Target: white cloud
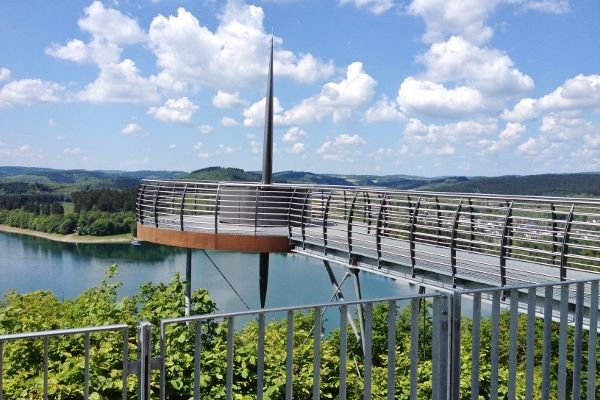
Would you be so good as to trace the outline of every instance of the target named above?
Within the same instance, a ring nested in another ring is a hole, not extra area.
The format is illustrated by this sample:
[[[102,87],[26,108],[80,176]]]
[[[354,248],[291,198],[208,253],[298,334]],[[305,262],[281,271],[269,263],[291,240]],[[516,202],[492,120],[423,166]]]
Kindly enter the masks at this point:
[[[524,9],[539,11],[554,14],[563,14],[568,12],[571,10],[569,0],[535,0],[521,1],[517,0],[517,4],[519,2]]]
[[[220,108],[229,108],[234,107],[241,106],[245,103],[241,100],[239,92],[228,92],[219,90],[216,95],[212,98],[212,102],[215,107]]]
[[[533,138],[529,138],[526,142],[523,143],[518,146],[517,150],[519,154],[533,156],[531,155],[536,155],[539,153],[540,149],[540,141]]]
[[[384,13],[394,7],[394,0],[339,0],[340,4],[344,5],[347,4],[354,4],[358,8],[365,8],[370,12],[374,14],[379,15]]]
[[[542,123],[539,129],[540,135],[542,135],[548,140],[554,142],[559,142],[572,141],[576,139],[582,139],[586,133],[594,131],[594,127],[591,122],[579,117],[574,117],[567,115],[551,114],[543,117],[542,119]]]
[[[200,158],[204,158],[205,159],[210,157],[210,154],[206,151],[204,146],[203,143],[199,142],[197,142],[197,143],[193,145],[193,149],[196,150],[197,153]]]
[[[170,149],[175,149],[177,147],[176,144],[169,144],[168,147]]]
[[[230,88],[238,88],[243,85],[256,82],[265,76],[271,35],[266,33],[263,26],[264,16],[262,8],[237,1],[228,1],[219,17],[219,23],[214,32],[205,26],[201,25],[197,18],[183,8],[178,8],[176,16],[158,16],[153,19],[149,31],[149,44],[157,59],[158,66],[162,69],[161,73],[193,84],[214,87],[217,83],[220,87],[225,84]],[[320,62],[310,55],[301,55],[278,49],[283,40],[275,38],[277,49],[274,56],[277,73],[287,75],[300,82],[310,82],[330,76],[334,71],[333,64]]]
[[[64,147],[63,153],[67,155],[78,155],[82,153],[82,149],[77,147],[73,148],[69,147],[65,148]]]
[[[132,60],[127,59],[117,64],[108,64],[100,66],[101,71],[97,79],[93,82],[87,85],[84,90],[78,93],[76,97],[81,100],[93,102],[147,103],[157,101],[159,96],[156,90],[156,86],[148,79],[140,76],[140,72]]]
[[[235,153],[236,149],[220,144],[218,148],[215,153],[215,155],[219,155]]]
[[[353,162],[355,157],[359,155],[360,153],[359,147],[368,143],[364,139],[357,134],[351,135],[345,134],[341,134],[332,139],[326,140],[315,152],[327,160],[346,161]]]
[[[18,151],[22,153],[27,153],[29,152],[31,148],[30,145],[26,144],[19,147]]]
[[[322,88],[319,94],[306,99],[283,114],[280,120],[281,123],[287,125],[302,125],[311,122],[320,120],[326,116],[331,114],[333,122],[339,122],[348,118],[355,109],[369,102],[374,93],[374,89],[377,83],[371,76],[364,72],[362,63],[358,62],[354,62],[348,66],[345,79],[341,80],[339,83],[333,82],[326,83]]]
[[[239,124],[240,123],[236,120],[230,117],[223,117],[221,120],[221,125],[225,127],[229,127],[238,126]]]
[[[100,1],[95,1],[84,9],[84,17],[80,18],[78,22],[80,29],[91,34],[92,38],[88,44],[78,39],[71,40],[64,46],[55,43],[46,49],[45,53],[54,57],[80,63],[93,62],[99,64],[118,63],[122,50],[121,45],[131,45],[145,41],[146,35],[135,20],[114,9],[104,7]]]
[[[201,134],[207,135],[213,132],[214,132],[214,127],[210,125],[206,124],[199,126],[199,130]]]
[[[296,142],[298,143],[294,143],[288,150],[290,153],[295,154],[302,154],[305,150],[305,144],[301,142]]]
[[[133,136],[143,137],[148,135],[148,133],[143,130],[137,123],[128,123],[121,131],[122,134]]]
[[[0,70],[0,81],[2,81],[10,79],[11,73],[12,72],[8,69],[4,67],[1,67]]]
[[[442,82],[457,81],[473,87],[481,92],[489,94],[509,96],[533,89],[534,84],[532,78],[522,73],[514,67],[513,61],[505,54],[498,50],[478,47],[458,36],[453,36],[445,42],[434,43],[428,51],[418,59],[427,67],[426,77],[430,80],[440,83]]]
[[[38,103],[43,103],[56,102],[61,100],[61,95],[65,88],[59,84],[38,79],[24,79],[9,82],[0,89],[0,108],[4,107],[8,107],[14,104],[19,104],[32,105]]]
[[[244,119],[243,124],[248,127],[263,126],[265,117],[265,110],[266,98],[262,98],[262,99],[254,103],[243,112]],[[281,115],[277,115],[283,111],[283,110],[277,97],[273,97],[273,102],[274,124],[281,124],[282,120]]]
[[[283,139],[282,137],[283,142],[294,142],[299,141],[302,137],[306,136],[306,132],[299,127],[292,127],[283,135]]]
[[[407,145],[402,145],[397,148],[385,148],[381,147],[371,154],[370,153],[370,157],[377,159],[388,158],[396,158],[400,156],[405,155],[409,153],[409,149]]]
[[[391,101],[386,97],[388,96],[384,96],[379,100],[371,107],[366,111],[365,116],[365,120],[369,123],[373,122],[386,121],[401,121],[405,118],[402,112],[398,109],[398,104]]]
[[[496,153],[510,146],[518,140],[526,130],[526,126],[519,123],[508,122],[503,131],[499,133],[498,138],[493,140],[487,139],[483,139],[479,140],[478,145],[480,149],[480,154]]]
[[[56,121],[52,119],[49,119],[47,123],[48,127],[50,127],[51,128],[56,127]]]
[[[422,38],[426,42],[431,43],[444,40],[451,35],[460,35],[474,43],[483,43],[489,40],[493,34],[493,30],[484,24],[487,18],[500,0],[414,0],[408,7],[409,13],[423,18],[426,26],[426,32]]]
[[[407,77],[401,85],[398,94],[397,101],[405,112],[415,112],[435,116],[450,117],[462,114],[467,114],[480,111],[484,108],[483,101],[483,97],[479,91],[473,88],[465,86],[458,86],[452,89],[448,89],[440,84],[425,80],[419,80],[412,77]]]
[[[505,110],[502,116],[506,120],[520,122],[538,117],[541,113],[546,112],[576,110],[580,111],[587,110],[600,110],[600,75],[578,75],[573,78],[569,79],[562,85],[557,88],[552,92],[538,99],[525,98],[520,101],[514,106],[513,110]]]
[[[251,152],[254,154],[259,154],[261,151],[261,147],[262,149],[261,143],[253,139],[251,141],[250,139],[250,144]]]
[[[148,114],[159,120],[167,122],[184,123],[189,123],[195,111],[197,111],[199,107],[194,104],[186,97],[184,97],[177,99],[168,99],[162,107],[149,107]]]

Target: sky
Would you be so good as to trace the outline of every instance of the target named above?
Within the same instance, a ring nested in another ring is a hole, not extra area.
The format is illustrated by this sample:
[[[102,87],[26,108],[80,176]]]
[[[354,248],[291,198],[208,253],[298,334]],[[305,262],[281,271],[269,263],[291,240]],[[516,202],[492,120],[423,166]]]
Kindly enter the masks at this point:
[[[403,174],[425,176],[526,174],[600,171],[600,0],[180,0],[28,0],[0,0],[0,164],[74,169],[135,170],[194,170],[214,165],[261,170],[266,78],[271,36],[274,40],[275,108],[274,171],[293,170],[342,174]]]

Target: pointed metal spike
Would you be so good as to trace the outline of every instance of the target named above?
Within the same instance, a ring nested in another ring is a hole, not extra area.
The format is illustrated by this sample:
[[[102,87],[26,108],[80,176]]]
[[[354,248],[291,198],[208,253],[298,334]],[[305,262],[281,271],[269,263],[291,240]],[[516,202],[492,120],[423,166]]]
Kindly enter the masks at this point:
[[[273,153],[272,149],[273,145],[273,37],[271,40],[271,47],[269,67],[267,88],[265,110],[265,118],[264,135],[263,152],[262,183],[267,184],[272,184],[272,165]]]

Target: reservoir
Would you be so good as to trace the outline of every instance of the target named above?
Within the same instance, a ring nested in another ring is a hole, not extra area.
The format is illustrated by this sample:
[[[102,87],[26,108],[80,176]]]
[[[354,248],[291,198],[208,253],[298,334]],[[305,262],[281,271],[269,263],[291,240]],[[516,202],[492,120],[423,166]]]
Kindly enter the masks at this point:
[[[46,239],[18,234],[0,232],[0,295],[4,296],[7,291],[13,289],[19,292],[27,292],[35,290],[50,290],[60,299],[73,298],[84,290],[98,285],[112,263],[119,264],[119,271],[114,280],[123,284],[119,291],[119,296],[128,296],[137,292],[141,284],[148,282],[169,282],[177,272],[185,279],[186,250],[146,243],[140,245],[120,244],[78,244],[57,242]],[[207,288],[213,300],[221,312],[240,311],[246,308],[227,282],[231,284],[251,309],[259,308],[258,271],[258,254],[222,252],[206,252],[226,278],[224,278],[201,250],[194,250],[192,264],[192,289]],[[274,307],[328,302],[334,293],[322,261],[295,254],[275,254],[270,255],[270,273],[266,307]],[[407,295],[417,292],[417,287],[372,274],[360,272],[363,299]],[[352,277],[348,277],[341,287],[346,300],[356,299]],[[339,284],[343,280],[347,270],[343,267],[331,264]]]

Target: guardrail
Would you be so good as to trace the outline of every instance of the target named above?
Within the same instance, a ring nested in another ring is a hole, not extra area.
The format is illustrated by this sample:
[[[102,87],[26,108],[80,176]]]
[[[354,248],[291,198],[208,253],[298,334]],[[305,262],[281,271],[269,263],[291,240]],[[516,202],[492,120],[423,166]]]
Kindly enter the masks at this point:
[[[408,267],[413,278],[424,270],[451,276],[452,286],[456,287],[457,280],[477,276],[479,280],[497,286],[581,278],[579,274],[567,271],[600,271],[600,199],[491,195],[459,193],[439,193],[351,187],[217,182],[197,182],[144,180],[140,186],[137,201],[138,223],[164,229],[220,233],[287,236],[298,249],[309,249],[321,254],[335,254],[351,263],[364,262],[379,268],[401,264]],[[533,265],[543,266],[532,271],[528,269]]]

